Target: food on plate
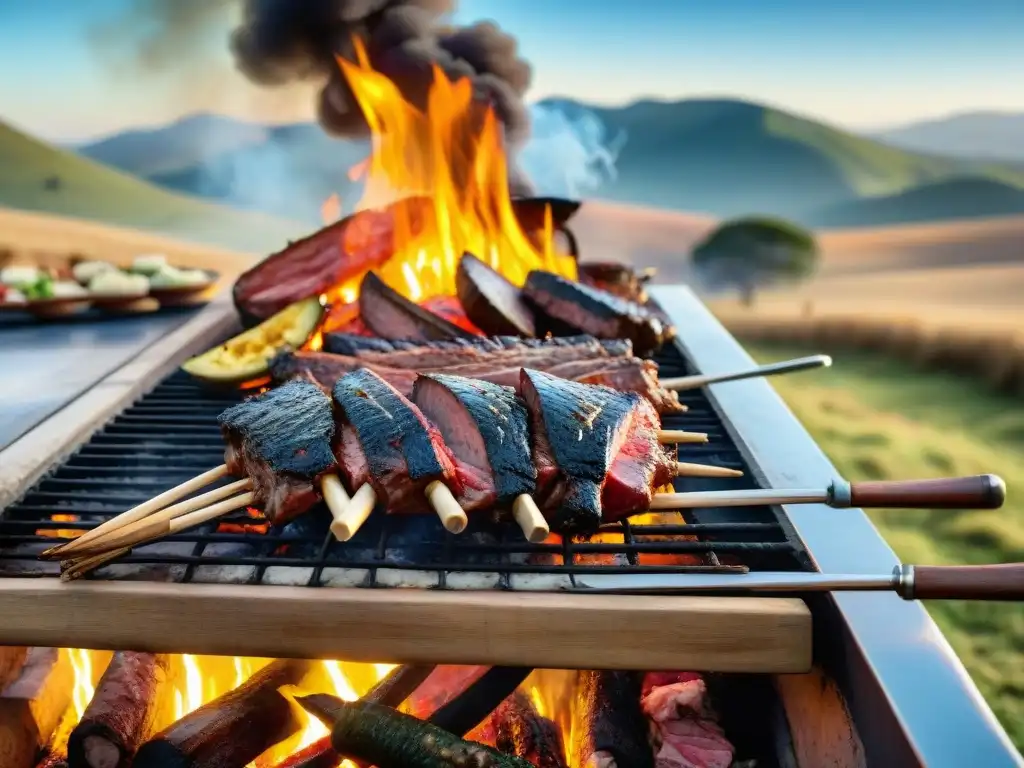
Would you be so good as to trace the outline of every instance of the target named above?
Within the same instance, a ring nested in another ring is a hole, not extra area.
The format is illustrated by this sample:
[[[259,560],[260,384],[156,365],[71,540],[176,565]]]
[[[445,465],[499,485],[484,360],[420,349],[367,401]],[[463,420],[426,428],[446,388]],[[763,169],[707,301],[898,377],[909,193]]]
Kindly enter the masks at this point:
[[[149,283],[152,288],[160,289],[202,285],[211,282],[210,276],[205,271],[198,269],[180,269],[166,265],[149,275]]]
[[[135,257],[132,264],[131,271],[140,274],[148,276],[156,273],[168,266],[167,257],[161,254],[144,254]]]
[[[599,338],[625,338],[631,340],[638,353],[645,354],[656,350],[675,333],[653,312],[639,304],[621,298],[603,290],[569,280],[553,273],[536,270],[529,274],[523,289],[526,298],[536,310],[544,316],[551,331],[570,329],[574,332],[588,333]]]
[[[316,297],[293,304],[259,325],[184,363],[182,369],[195,377],[215,383],[230,384],[239,384],[252,381],[268,375],[270,361],[277,355],[289,348],[299,348],[308,341],[318,328],[325,310]]]
[[[0,270],[0,283],[10,286],[17,286],[34,283],[44,274],[41,270],[33,266],[9,266]]]
[[[107,270],[98,273],[92,277],[88,284],[89,293],[106,296],[143,296],[149,293],[149,282],[145,276],[127,273],[119,270]]]
[[[48,274],[39,272],[33,282],[15,284],[16,288],[28,302],[55,299],[62,299],[85,298],[89,295],[87,291],[75,281],[67,281],[55,280]]]
[[[73,265],[72,270],[72,275],[77,282],[83,285],[88,285],[92,279],[98,275],[108,271],[117,271],[118,269],[115,265],[108,262],[92,260],[94,261],[82,261]]]
[[[252,479],[254,503],[261,505],[266,518],[276,524],[284,524],[311,508],[320,498],[318,481],[324,474],[337,470],[337,465],[332,450],[335,426],[330,398],[317,386],[309,382],[295,381],[230,407],[223,412],[218,419],[226,445],[225,460],[229,474]]]
[[[467,253],[461,257],[456,276],[456,282],[459,299],[469,319],[484,332],[499,335],[505,334],[532,337],[537,334],[533,313],[525,303],[520,289],[485,263],[471,254]]]
[[[9,304],[24,304],[27,300],[25,294],[15,288],[0,284],[0,303]]]

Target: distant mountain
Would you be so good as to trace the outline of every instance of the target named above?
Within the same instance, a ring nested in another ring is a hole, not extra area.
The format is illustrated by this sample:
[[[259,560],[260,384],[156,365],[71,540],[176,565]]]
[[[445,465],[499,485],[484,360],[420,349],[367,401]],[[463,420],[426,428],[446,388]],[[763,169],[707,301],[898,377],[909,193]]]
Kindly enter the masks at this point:
[[[874,133],[872,137],[896,147],[913,151],[971,158],[996,158],[1024,163],[1024,113],[996,112],[971,112],[915,123]]]
[[[988,179],[1024,189],[1024,167],[908,152],[759,104],[733,100],[638,101],[623,107],[599,107],[567,99],[548,99],[536,107],[566,115],[567,132],[587,119],[601,121],[608,139],[625,138],[615,161],[615,176],[600,187],[594,197],[629,203],[722,216],[756,213],[785,216],[813,226],[820,212],[870,198],[897,195],[919,187],[966,176]],[[116,155],[118,166],[166,187],[276,214],[318,220],[319,203],[334,192],[351,203],[359,193],[346,178],[346,170],[367,154],[367,146],[331,139],[313,124],[266,128],[263,140],[239,141],[220,152],[204,148],[196,162],[184,164],[182,146],[194,147],[195,132],[188,120],[167,128],[162,141],[148,141],[146,153],[117,151],[117,136],[107,140],[108,157]],[[557,141],[547,151],[527,154],[534,163],[567,163]],[[217,137],[240,129],[219,127]],[[96,146],[81,151],[95,154]],[[175,135],[189,134],[189,142]],[[865,206],[865,215],[877,209]],[[248,140],[255,135],[240,131]]]
[[[184,238],[227,246],[235,249],[262,252],[278,248],[304,231],[304,225],[260,213],[247,212],[170,192],[140,179],[38,141],[0,121],[0,206],[51,213],[161,232]]]
[[[861,226],[865,221],[877,225],[930,221],[938,219],[961,219],[1020,214],[1024,213],[1024,189],[985,178],[960,178],[937,182],[892,195],[868,198],[826,207],[816,212],[814,219],[822,226],[831,227]]]

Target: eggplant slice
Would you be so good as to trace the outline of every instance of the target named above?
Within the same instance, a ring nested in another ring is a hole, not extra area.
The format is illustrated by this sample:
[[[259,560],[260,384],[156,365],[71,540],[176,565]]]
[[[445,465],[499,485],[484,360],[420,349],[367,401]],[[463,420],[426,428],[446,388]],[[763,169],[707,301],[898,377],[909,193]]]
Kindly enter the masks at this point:
[[[463,308],[470,321],[487,334],[532,337],[536,336],[535,320],[532,312],[523,300],[520,289],[474,255],[465,252],[460,261],[456,277],[457,293]]]
[[[448,340],[462,338],[473,339],[475,335],[419,306],[388,286],[373,272],[368,272],[361,283],[359,300],[360,316],[364,324],[377,335],[384,338],[407,339],[425,341]]]

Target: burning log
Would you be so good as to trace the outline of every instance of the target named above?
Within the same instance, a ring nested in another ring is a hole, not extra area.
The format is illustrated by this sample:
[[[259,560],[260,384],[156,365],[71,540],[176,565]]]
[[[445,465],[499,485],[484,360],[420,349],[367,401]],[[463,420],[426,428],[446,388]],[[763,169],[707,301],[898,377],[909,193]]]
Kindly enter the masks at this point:
[[[533,768],[530,763],[517,757],[506,755],[492,748],[465,740],[433,724],[380,705],[361,702],[348,703],[323,693],[297,699],[300,704],[332,728],[332,745],[339,754],[383,768]]]
[[[167,700],[162,694],[169,677],[168,657],[161,655],[130,652],[119,652],[114,654],[97,687],[94,695],[81,720],[71,733],[68,743],[68,762],[71,768],[125,768],[144,739],[148,736],[159,708]]]
[[[654,768],[654,756],[647,738],[648,728],[641,707],[641,679],[636,673],[616,671],[580,671],[577,677],[575,698],[577,702],[573,715],[572,765],[587,768]]]
[[[533,670],[525,667],[492,667],[468,686],[464,692],[441,707],[429,717],[429,722],[444,730],[461,736],[468,733],[481,723],[507,698],[511,695]]]
[[[527,695],[521,691],[517,691],[497,708],[491,718],[495,746],[502,752],[524,759],[537,768],[566,768],[564,748],[561,734],[557,725],[539,714]]]
[[[246,765],[269,748],[297,732],[299,725],[289,700],[278,690],[281,686],[298,683],[310,669],[311,662],[294,660],[278,660],[260,670],[242,685],[193,711],[146,742],[138,751],[134,764],[148,768],[223,768]]]
[[[381,680],[362,697],[359,701],[392,707],[396,707],[404,701],[429,677],[436,667],[429,665],[407,665],[397,667]],[[287,758],[275,768],[336,768],[342,757],[333,748],[329,735]]]
[[[33,765],[40,751],[49,741],[71,703],[74,675],[70,659],[67,654],[53,648],[30,648],[25,656],[17,677],[0,692],[0,766],[12,767]]]
[[[48,754],[35,764],[35,768],[69,768],[68,764],[63,755],[57,754]]]
[[[0,647],[0,691],[4,690],[10,682],[14,680],[23,667],[28,656],[29,649],[26,647],[8,646]]]

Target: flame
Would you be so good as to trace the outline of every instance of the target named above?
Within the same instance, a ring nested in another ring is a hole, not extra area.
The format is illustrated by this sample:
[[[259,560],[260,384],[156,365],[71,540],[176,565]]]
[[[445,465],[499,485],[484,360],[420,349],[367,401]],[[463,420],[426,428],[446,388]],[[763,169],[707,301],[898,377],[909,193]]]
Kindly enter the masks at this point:
[[[337,60],[371,130],[371,155],[348,171],[350,180],[364,180],[364,191],[356,210],[378,209],[404,198],[420,197],[429,200],[425,218],[417,205],[394,205],[395,252],[376,272],[389,285],[416,302],[456,294],[455,277],[459,260],[466,251],[478,256],[518,286],[532,269],[545,269],[576,279],[575,260],[555,251],[551,212],[548,208],[542,233],[524,233],[512,206],[502,126],[491,106],[475,98],[469,79],[452,81],[436,66],[424,110],[406,102],[393,82],[372,68],[361,44],[356,40],[356,61]],[[332,302],[350,303],[357,295],[363,275],[358,275],[331,288],[325,297]]]
[[[335,193],[326,199],[321,207],[321,215],[324,225],[328,225],[340,219],[342,210],[340,197]]]
[[[71,539],[79,537],[85,533],[85,529],[39,529],[35,531],[35,535],[48,538],[54,538]],[[80,520],[79,515],[54,513],[50,516],[50,520],[54,522],[77,522]]]

